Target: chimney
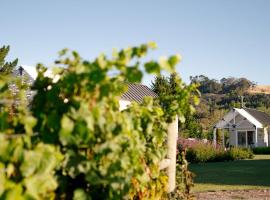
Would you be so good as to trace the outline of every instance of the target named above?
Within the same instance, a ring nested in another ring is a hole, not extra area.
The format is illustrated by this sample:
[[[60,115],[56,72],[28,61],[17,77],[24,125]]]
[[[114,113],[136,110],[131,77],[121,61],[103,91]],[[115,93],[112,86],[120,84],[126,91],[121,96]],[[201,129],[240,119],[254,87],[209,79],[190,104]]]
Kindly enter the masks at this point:
[[[24,75],[23,74],[23,70],[24,70],[21,66],[18,68],[20,76]]]

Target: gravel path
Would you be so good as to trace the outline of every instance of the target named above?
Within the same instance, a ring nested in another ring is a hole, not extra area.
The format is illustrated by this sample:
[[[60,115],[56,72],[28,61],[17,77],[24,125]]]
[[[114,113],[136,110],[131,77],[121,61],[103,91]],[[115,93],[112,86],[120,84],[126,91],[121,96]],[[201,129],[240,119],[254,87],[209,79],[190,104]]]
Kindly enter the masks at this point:
[[[248,190],[230,191],[226,191],[212,192],[208,192],[196,193],[195,195],[198,200],[270,200],[270,189],[264,189],[266,190],[261,189],[263,190]]]

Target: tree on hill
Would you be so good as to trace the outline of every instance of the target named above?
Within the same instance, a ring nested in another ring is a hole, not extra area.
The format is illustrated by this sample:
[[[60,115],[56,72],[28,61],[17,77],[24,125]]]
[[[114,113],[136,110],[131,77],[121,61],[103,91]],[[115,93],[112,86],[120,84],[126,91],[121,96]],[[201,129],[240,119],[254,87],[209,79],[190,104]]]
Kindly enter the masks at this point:
[[[207,77],[203,75],[199,75],[199,76],[190,77],[191,83],[194,83],[199,84],[198,90],[199,89],[201,93],[214,93],[218,94],[222,90],[222,86],[218,81],[214,79],[210,79]]]
[[[199,75],[195,76],[190,76],[191,83],[195,83],[200,84],[198,88],[202,94],[210,93],[217,94],[222,94],[233,93],[242,94],[246,92],[249,88],[254,86],[256,84],[255,83],[245,78],[236,78],[232,77],[226,78],[222,78],[221,80],[211,79],[204,75]]]
[[[231,77],[227,78],[222,78],[220,81],[220,82],[222,85],[222,93],[229,93],[233,91],[239,94],[243,94],[244,93],[251,87],[255,85],[255,83],[245,78],[236,78]]]

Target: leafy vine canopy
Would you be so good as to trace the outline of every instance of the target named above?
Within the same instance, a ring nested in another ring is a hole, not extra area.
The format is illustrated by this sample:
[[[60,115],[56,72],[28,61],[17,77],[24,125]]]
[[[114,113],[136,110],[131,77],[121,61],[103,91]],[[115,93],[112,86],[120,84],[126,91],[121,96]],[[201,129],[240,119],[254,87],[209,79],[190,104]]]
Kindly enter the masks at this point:
[[[16,107],[16,114],[10,116],[10,105],[2,105],[1,116],[8,116],[5,124],[0,128],[1,136],[0,163],[0,195],[6,199],[162,199],[166,198],[167,175],[159,169],[159,162],[166,157],[166,144],[167,125],[177,113],[183,123],[185,111],[193,111],[192,102],[197,100],[196,85],[185,85],[180,78],[176,79],[176,93],[160,97],[159,99],[145,98],[143,104],[132,103],[130,107],[123,111],[119,111],[119,101],[123,93],[128,89],[125,82],[140,83],[144,72],[156,75],[160,75],[162,71],[175,72],[175,68],[181,57],[176,55],[167,58],[163,57],[158,61],[153,60],[141,63],[142,59],[150,49],[156,48],[156,43],[150,43],[113,52],[111,57],[102,54],[92,61],[82,59],[77,52],[65,49],[61,51],[52,76],[45,76],[47,68],[41,64],[37,65],[38,76],[31,89],[35,94],[29,106],[24,103],[23,95],[19,95],[21,102],[20,106]],[[5,79],[1,77],[1,83],[5,80],[7,82],[12,79]],[[5,84],[1,84],[2,90],[6,90]],[[19,85],[22,94],[25,87]]]

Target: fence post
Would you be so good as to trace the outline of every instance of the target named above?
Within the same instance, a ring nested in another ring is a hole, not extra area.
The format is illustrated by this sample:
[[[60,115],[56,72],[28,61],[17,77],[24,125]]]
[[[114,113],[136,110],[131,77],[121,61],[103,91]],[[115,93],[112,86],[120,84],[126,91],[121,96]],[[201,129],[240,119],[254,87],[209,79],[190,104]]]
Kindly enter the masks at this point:
[[[170,159],[170,164],[167,169],[168,177],[168,193],[174,191],[176,184],[176,156],[177,148],[178,130],[178,116],[175,116],[174,120],[168,125],[168,137],[167,141],[168,153],[168,159]]]

